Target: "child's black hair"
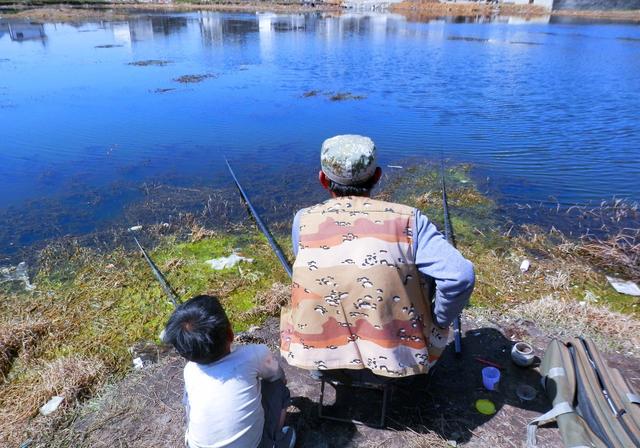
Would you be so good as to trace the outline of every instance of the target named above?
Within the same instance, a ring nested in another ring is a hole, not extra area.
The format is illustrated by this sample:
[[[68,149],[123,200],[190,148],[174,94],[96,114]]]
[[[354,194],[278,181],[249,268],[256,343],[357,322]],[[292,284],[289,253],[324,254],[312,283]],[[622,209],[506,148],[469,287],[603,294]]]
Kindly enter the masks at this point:
[[[178,306],[169,319],[165,329],[164,341],[174,346],[180,355],[186,359],[201,364],[207,364],[215,361],[227,354],[227,343],[230,327],[230,323],[226,314],[217,297],[206,295],[199,295]]]

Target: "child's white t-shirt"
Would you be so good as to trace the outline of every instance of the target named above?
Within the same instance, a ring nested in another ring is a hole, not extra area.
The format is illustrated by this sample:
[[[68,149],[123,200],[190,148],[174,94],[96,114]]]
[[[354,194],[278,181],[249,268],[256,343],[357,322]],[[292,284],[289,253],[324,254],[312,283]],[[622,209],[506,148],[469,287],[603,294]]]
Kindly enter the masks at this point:
[[[187,405],[188,425],[186,438],[190,448],[250,448],[257,447],[261,441],[264,422],[264,414],[261,402],[261,379],[270,380],[278,380],[281,371],[277,360],[265,345],[252,344],[240,346],[221,359],[211,364],[199,364],[189,361],[184,368],[185,392],[185,400]]]

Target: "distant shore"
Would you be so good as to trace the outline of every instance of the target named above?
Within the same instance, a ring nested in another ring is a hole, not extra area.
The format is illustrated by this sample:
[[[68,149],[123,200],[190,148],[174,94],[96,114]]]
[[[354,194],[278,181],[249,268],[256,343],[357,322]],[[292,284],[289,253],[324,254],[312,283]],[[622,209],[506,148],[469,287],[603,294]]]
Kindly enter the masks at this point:
[[[157,1],[145,3],[113,2],[74,2],[57,4],[46,2],[37,6],[21,2],[7,2],[0,0],[0,17],[7,18],[11,17],[39,21],[70,21],[96,19],[107,20],[122,20],[132,13],[150,11],[179,12],[200,11],[198,10],[229,12],[235,11],[250,12],[304,13],[315,12],[326,12],[339,13],[346,10],[340,2],[310,2],[303,3],[267,1],[238,2],[240,1],[199,3],[195,2],[165,3]],[[510,4],[494,5],[474,3],[442,3],[429,1],[406,0],[390,6],[389,12],[402,14],[416,20],[426,20],[437,17],[450,16],[469,17],[498,15],[528,17],[552,16],[627,21],[640,21],[640,10],[562,10],[550,11],[535,5],[514,5]]]
[[[469,2],[465,3],[442,3],[431,1],[405,0],[400,3],[395,4],[390,7],[390,11],[413,16],[419,20],[432,17],[453,16],[464,16],[468,17],[479,16],[490,16],[497,15],[531,17],[550,16],[630,21],[640,21],[640,10],[558,10],[550,11],[539,6],[506,4],[493,5]]]
[[[162,3],[158,2],[146,3],[117,3],[101,2],[77,4],[48,4],[36,7],[20,3],[14,4],[0,3],[1,7],[10,13],[1,14],[4,10],[0,9],[0,16],[40,21],[70,21],[96,19],[107,20],[123,20],[133,13],[158,11],[164,12],[218,11],[223,12],[269,12],[292,13],[327,12],[338,12],[343,10],[338,3],[299,4],[269,2],[205,3]]]

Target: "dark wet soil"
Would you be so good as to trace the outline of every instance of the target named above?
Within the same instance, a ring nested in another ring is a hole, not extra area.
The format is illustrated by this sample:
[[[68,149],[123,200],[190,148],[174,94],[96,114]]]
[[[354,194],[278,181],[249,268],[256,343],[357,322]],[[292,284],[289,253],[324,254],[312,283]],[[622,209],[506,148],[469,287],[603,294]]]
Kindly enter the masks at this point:
[[[500,325],[463,319],[463,353],[459,358],[454,355],[451,344],[430,376],[412,384],[394,388],[385,429],[321,419],[318,415],[319,383],[305,371],[284,365],[293,399],[288,414],[288,422],[295,427],[298,434],[298,447],[371,447],[383,442],[386,447],[428,446],[435,436],[469,447],[520,447],[525,439],[527,422],[551,408],[541,388],[538,368],[519,368],[512,364],[509,353],[515,339],[526,338],[533,345],[537,355],[541,356],[550,339],[542,333],[530,322],[516,322]],[[117,441],[126,441],[127,446],[179,446],[184,430],[184,412],[182,408],[182,359],[170,352],[156,364],[135,373],[108,393],[99,406],[86,411],[73,426],[75,438],[96,447],[111,446]],[[370,424],[376,423],[379,416],[380,397],[360,391],[355,398],[352,391],[339,388],[336,393],[328,386],[326,415],[343,416],[348,407],[351,417],[360,417]],[[278,320],[271,318],[262,327],[238,336],[239,343],[265,343],[277,351]],[[502,365],[502,375],[498,391],[486,392],[481,383],[481,370],[485,365],[477,361],[477,357]],[[635,388],[640,388],[640,380],[634,372],[640,371],[640,360],[626,358],[616,354],[606,354],[607,360],[627,377]],[[557,428],[541,428],[538,433],[539,446],[548,448],[562,446]],[[497,413],[488,417],[475,410],[475,401],[482,398],[491,400],[496,405]],[[521,383],[533,387],[538,393],[535,399],[527,402],[518,398],[515,391]]]

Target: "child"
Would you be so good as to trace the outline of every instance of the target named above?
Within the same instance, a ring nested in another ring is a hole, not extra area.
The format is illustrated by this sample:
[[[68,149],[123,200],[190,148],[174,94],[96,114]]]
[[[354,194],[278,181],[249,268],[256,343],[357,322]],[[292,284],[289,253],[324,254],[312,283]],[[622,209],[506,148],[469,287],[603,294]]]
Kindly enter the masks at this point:
[[[230,350],[234,336],[230,323],[218,299],[207,295],[199,295],[178,306],[167,323],[164,340],[175,347],[179,354],[189,361],[184,368],[185,400],[187,415],[187,430],[185,438],[189,448],[231,447],[236,448],[293,448],[295,444],[295,433],[292,428],[282,426],[289,401],[289,392],[285,385],[283,372],[276,359],[265,345],[249,344]]]

